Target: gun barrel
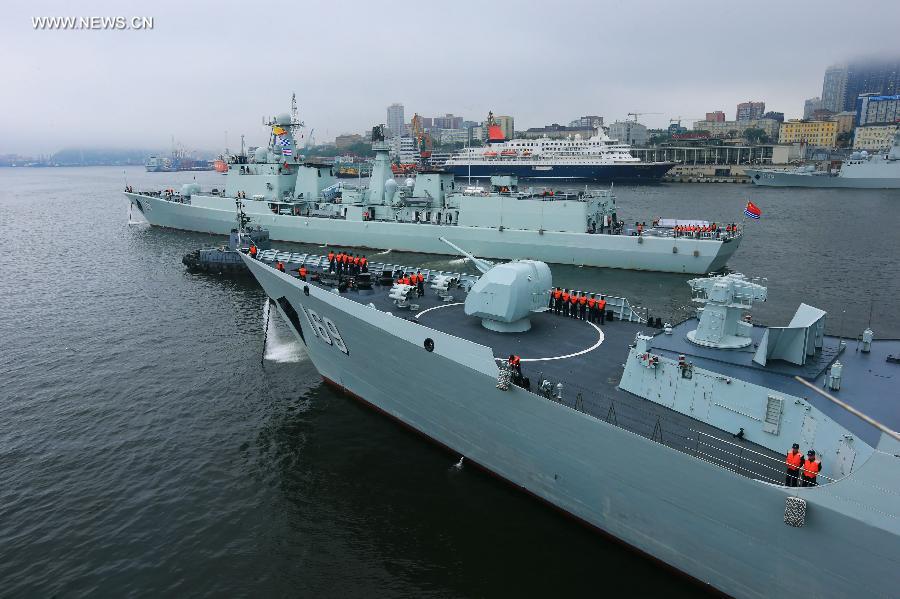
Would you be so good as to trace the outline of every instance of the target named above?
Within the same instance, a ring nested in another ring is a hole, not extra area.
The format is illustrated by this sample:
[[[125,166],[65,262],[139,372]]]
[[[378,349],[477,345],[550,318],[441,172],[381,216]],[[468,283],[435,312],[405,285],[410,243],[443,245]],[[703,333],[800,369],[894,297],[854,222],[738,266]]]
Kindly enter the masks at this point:
[[[443,237],[439,237],[439,240],[443,242],[452,248],[460,254],[472,262],[480,272],[485,273],[493,267],[493,263],[476,257],[472,254],[464,250]]]

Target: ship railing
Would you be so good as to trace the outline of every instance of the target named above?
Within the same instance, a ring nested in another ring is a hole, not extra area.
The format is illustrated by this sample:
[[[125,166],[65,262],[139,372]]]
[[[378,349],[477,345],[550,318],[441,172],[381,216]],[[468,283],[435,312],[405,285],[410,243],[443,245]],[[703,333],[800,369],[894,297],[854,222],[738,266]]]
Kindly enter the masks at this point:
[[[693,453],[711,462],[742,474],[753,465],[772,472],[765,479],[776,484],[784,485],[787,474],[785,459],[782,457],[776,458],[754,450],[738,443],[727,441],[701,431],[692,430],[697,436],[697,444],[693,449]],[[738,457],[739,461],[736,469],[722,463],[721,454]],[[818,472],[817,481],[824,480],[829,483],[838,480]],[[727,451],[716,447],[712,440],[727,446]],[[716,448],[716,454],[706,450],[706,448]]]
[[[597,392],[566,380],[547,379],[548,384],[542,387],[544,373],[539,370],[535,372],[525,365],[525,375],[536,378],[531,384],[531,391],[541,397],[664,445],[670,448],[749,478],[784,486],[786,478],[786,467],[783,456],[774,451],[767,455],[764,447],[745,441],[735,441],[733,433],[721,431],[716,435],[696,429],[698,421],[688,416],[676,413],[666,414],[668,408],[636,396],[625,394],[618,398]],[[817,480],[829,482],[835,480],[820,473]],[[563,385],[561,397],[557,391],[557,385],[560,381]]]

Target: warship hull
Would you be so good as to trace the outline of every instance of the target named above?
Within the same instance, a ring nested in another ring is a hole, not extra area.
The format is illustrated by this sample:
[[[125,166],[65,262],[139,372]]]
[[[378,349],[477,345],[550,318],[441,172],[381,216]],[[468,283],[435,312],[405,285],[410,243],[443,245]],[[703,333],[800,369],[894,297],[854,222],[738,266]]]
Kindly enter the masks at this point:
[[[512,161],[475,163],[471,164],[451,161],[444,164],[442,168],[460,178],[468,177],[486,179],[496,175],[514,175],[521,179],[562,180],[603,182],[659,183],[674,163],[608,164],[571,164],[547,162],[520,162]]]
[[[335,219],[247,212],[253,224],[268,228],[272,240],[351,247],[388,249],[445,255],[448,247],[438,239],[442,236],[483,257],[501,259],[529,258],[554,263],[625,269],[694,274],[704,274],[722,269],[739,246],[741,237],[725,240],[711,240],[649,236],[637,237],[631,236],[506,229],[413,223]],[[223,208],[218,208],[168,201],[162,198],[134,193],[125,194],[151,225],[178,229],[226,235],[236,226],[232,199],[216,198]]]
[[[242,254],[241,256],[299,342],[305,345],[309,358],[324,380],[524,491],[721,592],[737,597],[808,596],[822,597],[895,596],[900,546],[892,517],[875,509],[859,509],[858,497],[870,495],[873,488],[897,488],[895,456],[877,451],[848,477],[826,486],[789,489],[749,478],[517,387],[497,390],[497,370],[492,349],[385,312],[289,276]],[[806,524],[798,529],[784,524],[786,497],[799,496],[808,503]],[[426,339],[433,340],[433,351],[425,351]]]
[[[804,174],[764,170],[749,169],[745,171],[753,184],[760,186],[781,187],[826,188],[875,189],[900,189],[900,178],[872,177],[850,177]]]

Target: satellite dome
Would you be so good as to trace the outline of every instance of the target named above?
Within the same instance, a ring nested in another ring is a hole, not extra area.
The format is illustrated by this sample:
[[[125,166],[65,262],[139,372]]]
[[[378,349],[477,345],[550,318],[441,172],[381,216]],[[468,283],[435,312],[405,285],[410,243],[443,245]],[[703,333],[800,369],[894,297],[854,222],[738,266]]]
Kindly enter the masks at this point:
[[[281,113],[275,117],[276,123],[280,125],[291,125],[291,116],[287,113]]]
[[[858,152],[853,152],[850,157],[853,160],[859,160],[861,156],[862,155]]]
[[[412,177],[408,177],[405,181],[405,186],[409,188],[414,186],[415,181]]]
[[[385,181],[384,186],[385,201],[391,202],[397,190],[398,185],[395,179],[391,178]]]
[[[867,150],[863,150],[861,153],[861,157],[862,159],[866,159],[869,155],[868,151]]]
[[[268,149],[264,147],[260,147],[255,150],[254,154],[254,158],[255,162],[266,162],[268,154]]]

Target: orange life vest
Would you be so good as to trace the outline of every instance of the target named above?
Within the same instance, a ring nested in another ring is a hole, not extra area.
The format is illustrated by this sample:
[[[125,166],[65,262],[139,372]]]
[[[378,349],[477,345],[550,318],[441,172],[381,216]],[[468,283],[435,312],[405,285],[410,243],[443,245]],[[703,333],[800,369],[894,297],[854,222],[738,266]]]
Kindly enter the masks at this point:
[[[590,298],[587,303],[589,307],[589,308],[593,309],[597,303],[597,300],[594,298]]]
[[[571,294],[569,299],[571,304],[574,305],[577,303],[578,299],[577,295],[573,294]]]
[[[597,304],[598,309],[602,311],[605,309],[606,305],[606,300],[600,299],[602,300],[598,300],[598,306]]]
[[[583,296],[580,296],[578,300],[581,305],[585,305],[587,303],[587,299],[586,296],[582,295]]]
[[[553,298],[559,300],[562,294],[562,293],[559,289],[558,289],[553,292]]]
[[[249,249],[249,252],[251,256],[255,256],[257,253],[257,249],[255,245],[251,245]]]
[[[798,470],[802,464],[803,458],[803,454],[800,452],[788,452],[786,458],[786,463],[789,469],[794,470]]]
[[[821,468],[821,463],[818,461],[812,461],[806,460],[803,466],[803,476],[810,479],[815,479],[817,475]]]
[[[279,262],[276,263],[276,269],[279,271],[284,272],[285,268],[283,263],[279,261]]]
[[[565,293],[562,293],[562,298],[563,302],[565,302],[569,301],[569,295],[567,292],[563,292]]]

